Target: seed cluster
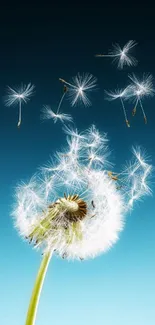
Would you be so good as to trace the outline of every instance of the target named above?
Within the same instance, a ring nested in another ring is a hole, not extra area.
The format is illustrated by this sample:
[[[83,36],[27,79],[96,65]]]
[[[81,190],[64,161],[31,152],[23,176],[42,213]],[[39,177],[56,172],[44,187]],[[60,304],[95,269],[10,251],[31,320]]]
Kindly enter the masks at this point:
[[[53,203],[48,206],[48,211],[46,214],[45,218],[43,218],[41,222],[35,228],[28,237],[29,241],[31,242],[35,240],[35,245],[42,241],[46,236],[51,229],[57,229],[58,225],[58,224],[65,228],[66,229],[68,228],[69,224],[77,223],[82,220],[83,220],[87,213],[87,206],[86,202],[82,200],[79,196],[80,195],[68,195],[67,197],[65,193],[63,198],[59,198],[57,201]]]

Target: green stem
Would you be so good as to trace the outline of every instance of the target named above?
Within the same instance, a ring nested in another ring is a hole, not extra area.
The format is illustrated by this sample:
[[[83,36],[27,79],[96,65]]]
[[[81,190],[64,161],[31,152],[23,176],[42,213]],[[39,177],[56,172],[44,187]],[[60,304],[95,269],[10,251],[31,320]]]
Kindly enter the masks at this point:
[[[30,302],[25,325],[34,325],[35,323],[36,316],[37,310],[38,305],[41,291],[43,286],[44,280],[48,266],[49,263],[51,258],[52,253],[50,252],[48,253],[46,253],[43,257],[40,267],[33,290]]]

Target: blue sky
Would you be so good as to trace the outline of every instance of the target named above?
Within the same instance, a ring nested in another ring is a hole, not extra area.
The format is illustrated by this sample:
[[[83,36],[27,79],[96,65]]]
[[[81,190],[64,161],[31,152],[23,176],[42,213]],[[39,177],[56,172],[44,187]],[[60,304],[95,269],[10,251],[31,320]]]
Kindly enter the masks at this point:
[[[6,85],[14,86],[22,82],[26,83],[30,81],[36,85],[36,93],[29,104],[23,107],[23,123],[19,131],[16,126],[18,114],[17,107],[6,108],[1,99],[0,120],[0,146],[1,150],[0,175],[1,185],[0,189],[1,233],[0,239],[1,263],[0,279],[1,285],[0,297],[1,313],[1,324],[24,325],[28,305],[31,292],[41,259],[41,253],[35,251],[19,237],[10,215],[14,201],[15,186],[21,180],[28,181],[38,167],[46,163],[56,150],[60,149],[65,143],[65,139],[61,124],[55,124],[51,121],[40,123],[40,110],[44,104],[49,104],[53,107],[57,106],[62,90],[58,77],[68,79],[78,72],[89,72],[98,78],[99,89],[92,97],[92,106],[88,108],[81,107],[71,108],[68,102],[64,100],[63,111],[72,114],[77,127],[81,131],[93,124],[103,132],[107,132],[110,142],[111,156],[112,162],[116,163],[117,171],[131,156],[131,145],[143,145],[155,166],[155,147],[154,143],[155,129],[154,125],[155,119],[155,99],[145,100],[144,105],[149,122],[145,126],[139,109],[136,117],[131,117],[132,104],[127,105],[128,113],[132,122],[130,130],[125,126],[122,109],[118,103],[104,101],[104,89],[113,89],[118,86],[123,87],[128,81],[127,74],[133,72],[140,76],[144,72],[151,72],[155,77],[154,58],[155,49],[153,37],[147,38],[147,32],[139,27],[135,32],[136,20],[133,16],[132,35],[130,35],[127,24],[121,30],[120,25],[116,26],[116,18],[111,16],[113,28],[107,29],[108,18],[104,16],[104,22],[99,10],[93,14],[93,8],[88,11],[86,16],[80,20],[80,27],[77,26],[78,14],[74,18],[62,10],[53,13],[50,8],[42,12],[42,8],[38,8],[38,14],[34,17],[35,9],[25,11],[22,17],[22,8],[18,6],[16,10],[10,7],[9,14],[4,7],[1,32],[2,51],[1,56],[0,96],[3,100]],[[152,197],[148,197],[134,207],[132,214],[127,216],[125,229],[122,233],[118,242],[108,253],[93,260],[81,262],[68,262],[55,257],[51,261],[40,301],[36,325],[63,324],[83,325],[88,324],[125,325],[152,325],[155,318],[154,301],[155,283],[154,279],[155,269],[155,260],[154,256],[155,244],[154,230],[155,226],[155,207],[154,192]],[[139,43],[134,53],[140,64],[136,68],[119,71],[112,65],[110,60],[95,59],[93,54],[108,50],[112,43],[116,41],[122,44],[133,38]],[[148,23],[148,34],[151,28]],[[60,26],[56,25],[57,18]]]

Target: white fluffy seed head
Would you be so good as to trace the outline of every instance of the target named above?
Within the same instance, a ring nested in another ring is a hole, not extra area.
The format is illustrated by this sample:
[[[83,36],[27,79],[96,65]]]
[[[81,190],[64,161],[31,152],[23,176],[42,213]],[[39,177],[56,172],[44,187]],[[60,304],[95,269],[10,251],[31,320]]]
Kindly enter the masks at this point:
[[[4,99],[5,104],[6,106],[10,106],[18,104],[19,102],[23,103],[27,103],[30,99],[31,97],[34,93],[35,86],[30,83],[28,85],[22,84],[14,89],[8,86],[7,89],[7,94]]]
[[[136,66],[137,64],[137,60],[130,54],[130,50],[134,48],[137,44],[135,41],[131,40],[127,42],[123,48],[121,48],[119,44],[114,44],[113,47],[114,48],[111,52],[111,54],[114,58],[114,60],[113,61],[118,63],[118,67],[119,69],[123,69],[124,66]]]
[[[123,186],[118,189],[119,185],[115,178],[109,177],[111,174],[106,171],[108,146],[106,134],[102,135],[93,126],[79,137],[77,132],[72,130],[67,129],[67,140],[68,146],[63,153],[57,153],[55,163],[50,164],[31,180],[29,184],[21,184],[16,191],[16,202],[13,214],[15,221],[15,225],[22,236],[27,238],[37,248],[41,248],[45,251],[50,250],[55,250],[58,255],[71,259],[84,259],[96,256],[106,251],[115,244],[124,225],[124,217],[127,211],[133,206],[133,202],[148,192],[147,180],[151,171],[151,166],[144,159],[139,149],[134,149],[135,160],[122,174],[118,180],[123,182]]]

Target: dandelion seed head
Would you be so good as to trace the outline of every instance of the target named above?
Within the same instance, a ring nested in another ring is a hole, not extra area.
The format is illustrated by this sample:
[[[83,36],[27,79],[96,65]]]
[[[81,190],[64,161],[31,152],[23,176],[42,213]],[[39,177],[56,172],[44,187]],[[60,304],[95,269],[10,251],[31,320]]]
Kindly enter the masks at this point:
[[[27,238],[37,249],[43,249],[43,251],[55,250],[58,255],[71,259],[83,259],[92,258],[110,249],[117,241],[124,226],[124,217],[127,212],[133,205],[134,201],[138,200],[143,196],[150,193],[148,181],[151,171],[151,166],[139,148],[133,150],[134,159],[122,173],[122,178],[127,183],[127,187],[118,191],[116,183],[108,175],[106,168],[108,147],[107,144],[107,137],[98,133],[100,132],[93,126],[82,133],[82,137],[77,137],[72,134],[72,130],[67,129],[67,146],[62,152],[58,152],[51,163],[33,177],[27,185],[22,183],[17,187],[16,194],[16,202],[13,214],[16,227],[22,236]],[[91,140],[98,141],[98,147],[90,147]]]

